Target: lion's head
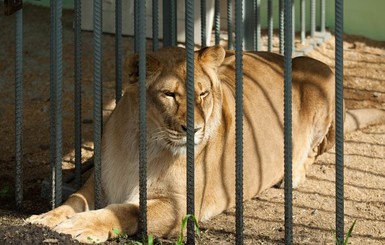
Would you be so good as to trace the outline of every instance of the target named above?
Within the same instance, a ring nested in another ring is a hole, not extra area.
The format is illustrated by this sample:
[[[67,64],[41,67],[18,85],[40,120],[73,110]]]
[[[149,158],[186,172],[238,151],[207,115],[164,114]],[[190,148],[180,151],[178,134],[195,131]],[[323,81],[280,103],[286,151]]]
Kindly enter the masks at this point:
[[[179,48],[165,48],[153,53],[148,53],[146,57],[146,72],[147,106],[149,134],[149,140],[153,142],[157,142],[162,146],[175,154],[180,154],[185,152],[187,139],[186,135],[187,127],[186,116],[187,118],[186,71],[186,53],[185,49]],[[208,48],[195,52],[194,57],[194,78],[195,96],[194,117],[195,145],[198,145],[207,140],[217,126],[221,115],[222,93],[221,85],[217,75],[217,70],[223,61],[225,56],[225,50],[218,46]],[[129,80],[132,88],[137,89],[138,83],[138,55],[133,55],[127,59],[126,64],[129,75]]]

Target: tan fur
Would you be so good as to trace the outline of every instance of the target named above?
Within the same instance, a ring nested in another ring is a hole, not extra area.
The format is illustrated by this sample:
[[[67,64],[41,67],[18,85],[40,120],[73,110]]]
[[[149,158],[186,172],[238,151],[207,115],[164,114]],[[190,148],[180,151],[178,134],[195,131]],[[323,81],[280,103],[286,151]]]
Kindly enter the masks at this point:
[[[105,208],[94,210],[94,181],[92,176],[78,193],[74,194],[61,206],[45,214],[31,217],[30,222],[43,224],[53,228],[57,231],[70,234],[80,241],[89,242],[88,237],[103,241],[113,236],[112,227],[133,235],[138,230],[138,200],[139,196],[138,179],[138,140],[139,136],[138,119],[138,56],[129,57],[126,69],[130,76],[130,85],[106,124],[104,129],[102,145],[102,183],[104,194]],[[185,82],[186,78],[185,49],[169,48],[147,55],[147,77],[148,157],[148,232],[157,236],[172,236],[179,232],[181,221],[186,213],[186,158],[185,154],[186,100]],[[235,58],[232,52],[227,53],[220,47],[212,47],[195,52],[195,145],[195,207],[197,220],[205,220],[235,205]],[[283,176],[283,57],[277,54],[260,52],[245,52],[243,58],[244,118],[244,198],[249,199],[281,181]],[[306,167],[312,163],[317,156],[334,145],[334,75],[325,64],[310,58],[301,57],[293,59],[293,95],[292,99],[293,135],[293,185],[297,186],[304,180]],[[384,111],[375,111],[383,116]]]

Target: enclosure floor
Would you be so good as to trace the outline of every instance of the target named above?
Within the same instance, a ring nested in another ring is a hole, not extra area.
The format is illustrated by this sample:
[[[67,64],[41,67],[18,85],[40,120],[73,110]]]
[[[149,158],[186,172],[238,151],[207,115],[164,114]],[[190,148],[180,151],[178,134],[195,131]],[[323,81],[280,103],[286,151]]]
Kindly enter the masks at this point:
[[[23,140],[24,184],[24,205],[21,212],[14,208],[14,132],[14,16],[6,17],[0,14],[0,166],[0,244],[40,244],[44,241],[56,244],[71,244],[70,238],[36,226],[21,226],[23,219],[30,215],[47,211],[50,207],[49,201],[40,198],[40,189],[42,181],[48,178],[50,173],[49,158],[49,107],[50,103],[49,90],[49,9],[25,5],[24,14],[24,132]],[[385,125],[381,125],[346,135],[345,152],[345,221],[346,231],[355,219],[356,223],[350,244],[385,244]],[[318,159],[310,169],[307,182],[293,193],[294,244],[334,244],[335,204],[334,149]],[[359,37],[345,36],[344,79],[346,104],[348,108],[375,107],[385,109],[385,42],[378,42]],[[283,189],[269,189],[259,196],[244,203],[245,244],[283,244],[284,227]],[[72,11],[63,11],[63,79],[64,89],[63,106],[64,110],[63,139],[63,167],[65,176],[73,168],[74,156],[73,113],[74,87]],[[92,90],[93,70],[92,33],[84,32],[82,36],[83,53],[82,74],[83,162],[92,157]],[[202,230],[202,244],[233,244],[235,229],[234,209],[230,210],[200,225]],[[103,60],[104,116],[114,108],[114,37],[110,35],[103,35]],[[334,38],[308,54],[334,67]],[[125,37],[123,41],[123,48],[125,57],[133,52],[133,39]],[[124,244],[127,240],[112,241],[105,244]],[[0,3],[0,13],[4,12]],[[164,244],[170,241],[159,241]]]

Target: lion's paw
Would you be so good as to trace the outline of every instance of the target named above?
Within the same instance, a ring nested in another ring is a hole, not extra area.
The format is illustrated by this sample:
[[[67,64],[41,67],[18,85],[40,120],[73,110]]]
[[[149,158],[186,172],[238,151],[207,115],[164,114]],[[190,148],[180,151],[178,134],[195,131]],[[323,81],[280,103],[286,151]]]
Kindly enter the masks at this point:
[[[57,208],[46,213],[45,213],[38,215],[33,215],[27,219],[26,219],[25,223],[37,224],[45,226],[52,228],[71,217],[74,213],[72,209],[65,207],[62,206]]]

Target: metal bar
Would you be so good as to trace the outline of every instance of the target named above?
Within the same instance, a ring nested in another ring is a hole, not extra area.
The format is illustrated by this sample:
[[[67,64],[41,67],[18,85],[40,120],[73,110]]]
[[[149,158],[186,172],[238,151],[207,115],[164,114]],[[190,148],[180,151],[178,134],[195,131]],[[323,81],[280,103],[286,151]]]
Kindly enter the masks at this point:
[[[23,165],[22,161],[23,151],[23,10],[21,9],[16,12],[15,39],[15,105],[15,158],[16,164],[15,187],[15,199],[17,208],[20,209],[22,208],[23,196]]]
[[[220,0],[215,0],[215,9],[214,13],[215,25],[215,45],[219,45],[220,41]]]
[[[138,0],[138,32],[135,38],[137,38],[139,58],[139,127],[140,131],[139,136],[139,207],[140,211],[139,218],[139,229],[143,237],[147,237],[147,124],[146,101],[146,16],[145,18],[146,8],[145,1]]]
[[[176,46],[177,41],[176,36],[176,29],[177,31],[176,24],[177,26],[176,19],[176,0],[163,0],[163,46],[165,47],[172,46]]]
[[[310,17],[310,21],[311,25],[310,23],[311,29],[311,38],[314,38],[316,26],[316,0],[311,0],[310,5],[310,12],[311,10]]]
[[[326,21],[325,10],[326,4],[325,0],[320,0],[320,6],[321,4],[320,9],[321,13],[320,14],[320,20],[321,32],[324,33],[325,31],[325,25]]]
[[[284,54],[284,29],[285,27],[284,22],[285,18],[284,11],[284,1],[286,0],[279,0],[279,52],[280,54]]]
[[[268,0],[268,51],[271,52],[273,47],[273,5],[272,0]]]
[[[292,86],[292,62],[293,34],[292,30],[293,26],[292,20],[293,9],[292,11],[293,4],[292,0],[285,0],[285,39],[284,62],[284,185],[285,207],[285,244],[292,244],[292,92],[291,90]]]
[[[232,0],[227,0],[227,20],[228,38],[228,48],[229,50],[233,49],[233,30],[232,25],[233,17],[232,4]]]
[[[159,9],[158,0],[152,0],[152,17],[153,15],[152,22],[152,33],[153,38],[152,43],[152,47],[153,51],[155,51],[159,49]]]
[[[343,32],[344,28],[343,17],[343,12],[344,8],[343,4],[343,0],[335,0],[335,44],[336,48],[335,53],[335,65],[336,95],[336,107],[335,109],[336,113],[335,117],[336,125],[336,237],[341,244],[343,243],[344,239],[344,124],[343,120],[344,115],[343,96],[344,92],[343,87]]]
[[[74,66],[75,74],[75,104],[74,108],[75,114],[75,172],[75,182],[76,188],[80,188],[81,184],[81,171],[82,173],[81,159],[82,155],[81,150],[82,130],[81,117],[81,55],[82,57],[81,50],[81,4],[80,0],[74,0],[74,12],[75,10],[74,19],[74,40],[75,48],[74,46],[75,68]]]
[[[93,18],[94,24],[94,39],[93,37],[94,45],[94,109],[93,113],[94,119],[94,156],[95,178],[95,208],[97,209],[102,207],[102,202],[101,198],[102,194],[101,179],[101,144],[102,122],[102,56],[102,0],[94,0],[94,7],[93,12],[94,14]]]
[[[301,44],[305,44],[306,34],[306,9],[305,0],[301,0],[300,4],[301,4],[300,12],[300,16],[301,32]]]
[[[255,32],[256,38],[255,36],[254,50],[259,51],[261,46],[261,23],[260,19],[261,14],[260,12],[261,6],[260,8],[261,2],[260,0],[254,0],[255,12]]]
[[[206,31],[206,0],[202,0],[200,1],[200,5],[201,23],[201,46],[206,48],[207,44],[206,38],[207,40]],[[218,19],[215,19],[215,24],[217,20]],[[217,4],[217,1],[214,3]],[[216,15],[215,18],[217,17]]]
[[[255,50],[256,45],[255,42],[255,36],[256,38],[255,31],[256,31],[255,26],[255,17],[256,19],[255,12],[255,1],[245,0],[247,1],[242,1],[244,6],[242,7],[244,8],[243,15],[244,26],[243,24],[244,31],[243,29],[244,37],[243,35],[244,41],[244,49],[247,50]]]
[[[295,26],[295,0],[291,0],[292,2],[292,6],[291,4],[292,10],[292,49],[295,50],[295,42],[296,38],[295,33],[296,35]]]
[[[50,49],[51,57],[51,125],[52,129],[50,133],[54,133],[51,137],[51,145],[52,187],[52,207],[54,208],[62,203],[62,170],[61,166],[62,154],[62,24],[61,20],[62,14],[62,1],[51,1],[51,45]]]
[[[243,1],[239,0],[236,3],[235,11],[236,39],[235,43],[236,79],[236,116],[235,120],[236,130],[236,148],[235,146],[236,158],[235,166],[236,172],[236,187],[235,185],[236,193],[236,244],[238,245],[243,244],[243,228],[244,230],[243,221],[243,64],[242,59],[243,41],[243,29],[244,31],[243,22]]]
[[[115,91],[116,95],[115,96],[116,104],[118,103],[122,95],[122,1],[120,0],[116,0],[115,3],[115,73],[116,79],[115,77],[116,86]]]
[[[187,101],[187,152],[186,156],[187,164],[187,214],[195,214],[194,197],[195,196],[194,189],[194,120],[194,107],[195,101],[194,96],[195,92],[194,85],[194,0],[186,0],[185,3],[186,9],[185,13],[186,45],[186,79]],[[195,244],[194,233],[194,223],[192,219],[189,219],[187,226],[187,244]]]

